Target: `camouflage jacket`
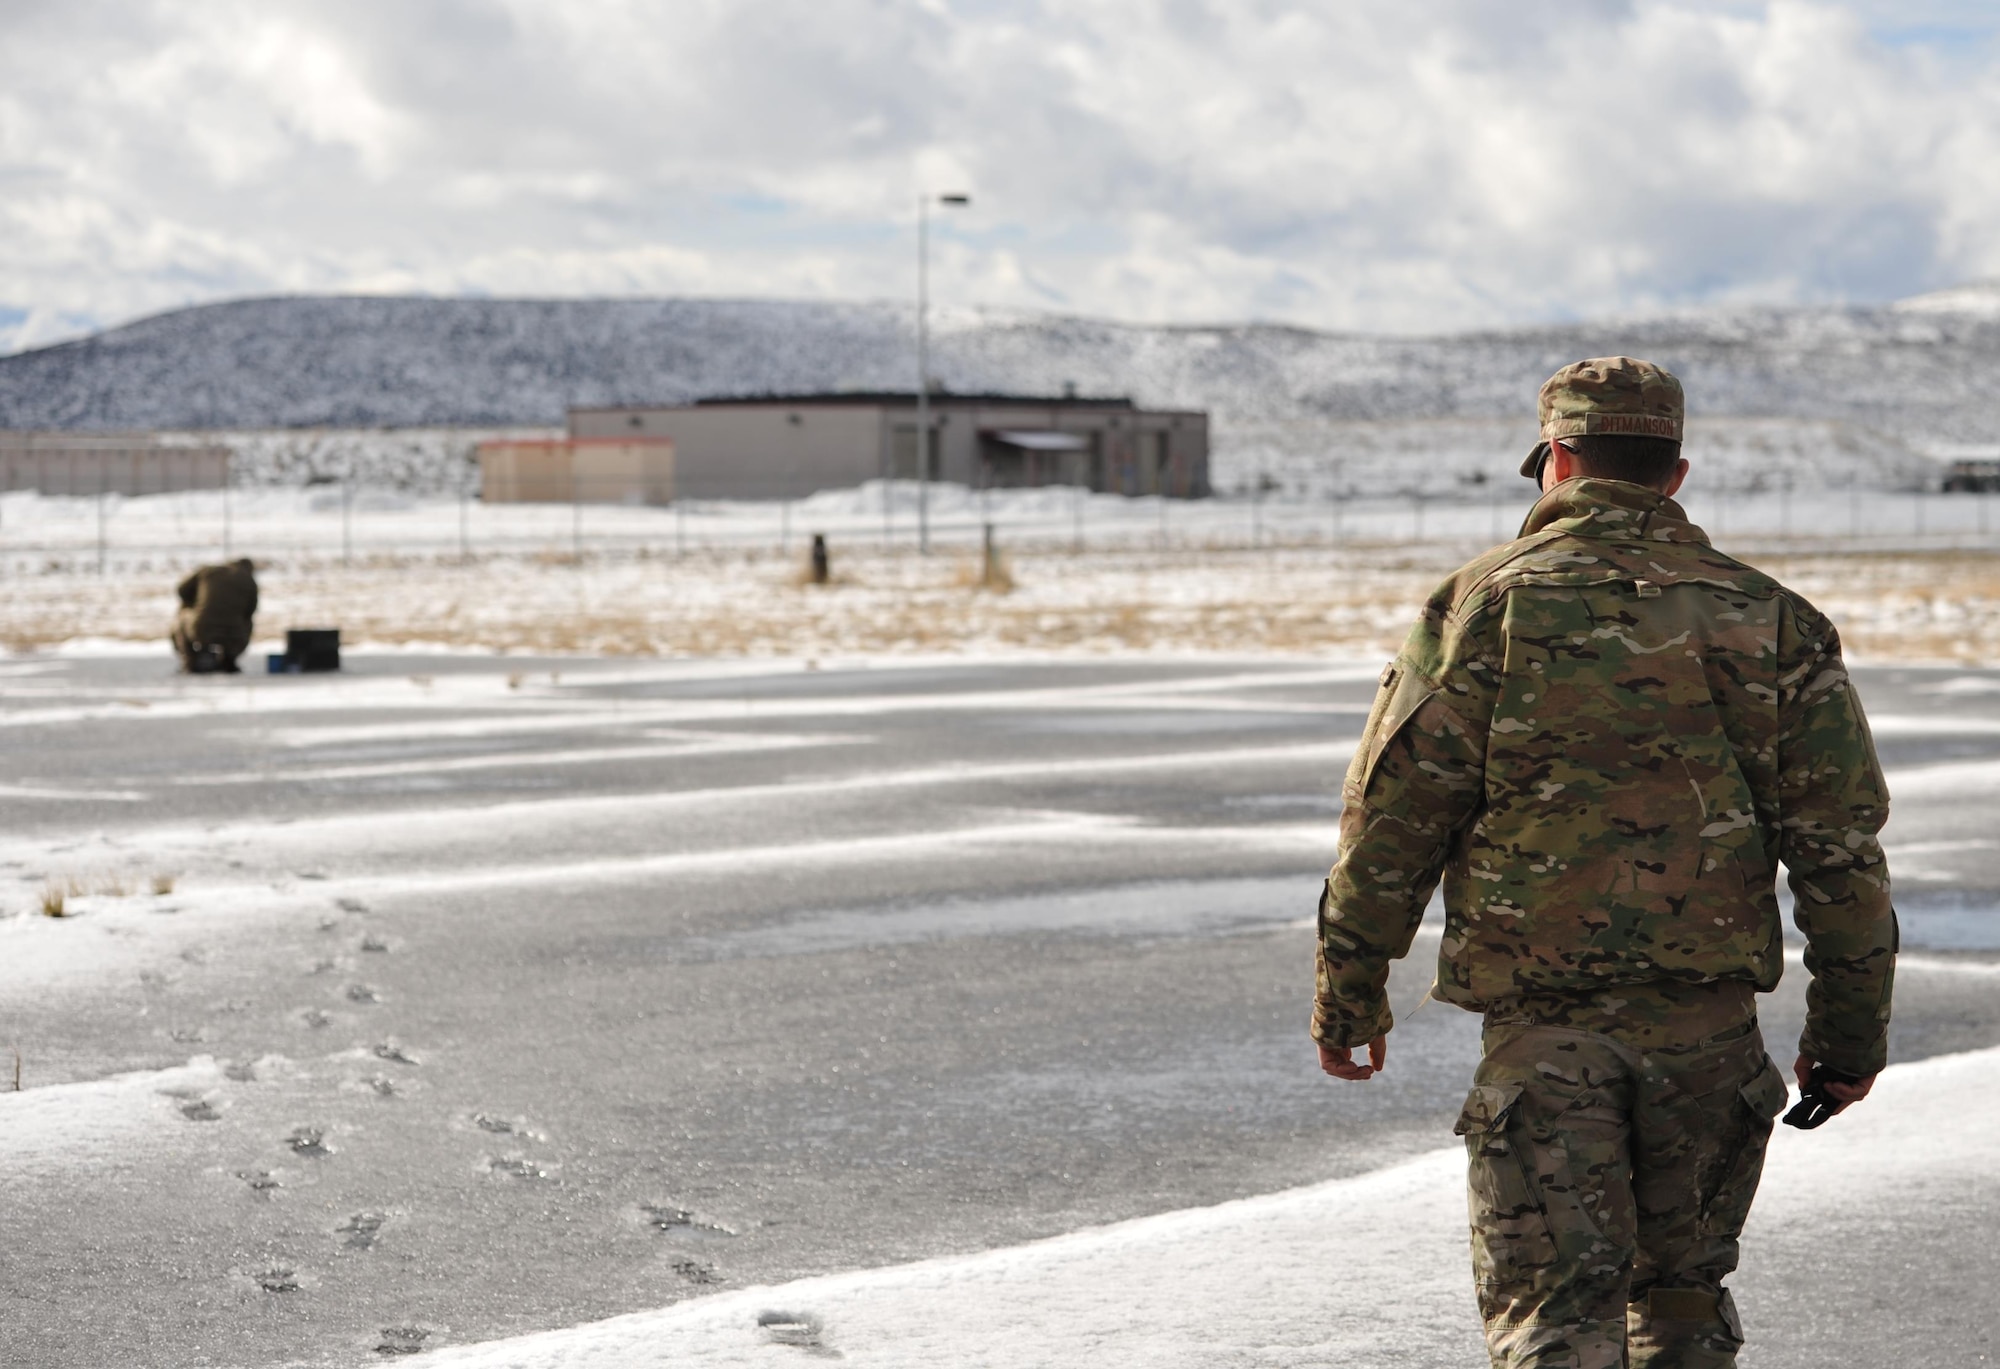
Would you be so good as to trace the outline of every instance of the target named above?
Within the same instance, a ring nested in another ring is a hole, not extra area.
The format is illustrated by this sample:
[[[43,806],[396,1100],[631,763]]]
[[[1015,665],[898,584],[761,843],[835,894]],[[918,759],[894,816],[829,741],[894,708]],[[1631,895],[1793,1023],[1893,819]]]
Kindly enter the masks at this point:
[[[191,631],[198,640],[210,642],[238,641],[247,643],[258,604],[258,587],[252,571],[241,561],[201,568],[187,576],[177,587],[177,595],[183,607],[192,610]]]
[[[1343,787],[1340,854],[1321,899],[1314,1037],[1329,1046],[1359,1045],[1389,1028],[1388,962],[1407,953],[1441,875],[1447,909],[1434,994],[1474,1010],[1526,995],[1615,994],[1617,985],[1738,979],[1770,990],[1783,969],[1775,867],[1787,866],[1812,980],[1803,1052],[1837,1069],[1870,1074],[1882,1064],[1897,932],[1878,832],[1887,816],[1887,789],[1831,623],[1771,578],[1715,551],[1672,499],[1630,483],[1585,479],[1562,483],[1534,507],[1519,538],[1466,565],[1433,593],[1382,683]]]

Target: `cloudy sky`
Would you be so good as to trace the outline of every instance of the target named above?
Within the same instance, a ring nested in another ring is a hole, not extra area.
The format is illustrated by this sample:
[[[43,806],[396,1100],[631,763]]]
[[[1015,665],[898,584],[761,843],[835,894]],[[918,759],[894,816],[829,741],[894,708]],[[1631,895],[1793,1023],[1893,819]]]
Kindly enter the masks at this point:
[[[1737,302],[1879,301],[2000,273],[2000,6],[1967,0],[1746,3],[1735,0],[1315,0],[0,0],[0,352],[191,302],[281,291],[906,298],[914,286],[914,202],[920,191],[968,190],[976,202],[939,223],[933,261],[939,302],[1178,321],[1272,319],[1345,330],[1434,331]]]

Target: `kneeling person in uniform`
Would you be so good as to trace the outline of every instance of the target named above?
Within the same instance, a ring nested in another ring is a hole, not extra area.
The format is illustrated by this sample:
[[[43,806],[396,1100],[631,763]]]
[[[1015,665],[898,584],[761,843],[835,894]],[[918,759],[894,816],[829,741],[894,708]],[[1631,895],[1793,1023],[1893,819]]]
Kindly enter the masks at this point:
[[[171,638],[185,673],[238,673],[237,660],[251,641],[253,620],[258,604],[258,590],[251,561],[246,558],[225,564],[201,567],[180,582],[177,591],[181,606]]]
[[[1832,624],[1800,595],[1713,548],[1672,498],[1684,478],[1682,386],[1659,366],[1621,356],[1578,362],[1555,374],[1540,393],[1541,440],[1522,469],[1544,490],[1517,539],[1464,566],[1434,593],[1382,683],[1344,785],[1339,854],[1321,901],[1314,1028],[1325,1072],[1365,1080],[1385,1064],[1388,962],[1407,953],[1440,877],[1446,910],[1434,996],[1484,1014],[1483,1057],[1456,1128],[1468,1144],[1474,1280],[1494,1366],[1733,1366],[1743,1334],[1726,1280],[1787,1089],[1759,1034],[1754,995],[1774,989],[1784,964],[1775,868],[1787,866],[1811,984],[1796,1072],[1803,1088],[1817,1066],[1829,1110],[1861,1100],[1884,1064],[1897,933],[1879,832],[1889,812],[1886,784]]]

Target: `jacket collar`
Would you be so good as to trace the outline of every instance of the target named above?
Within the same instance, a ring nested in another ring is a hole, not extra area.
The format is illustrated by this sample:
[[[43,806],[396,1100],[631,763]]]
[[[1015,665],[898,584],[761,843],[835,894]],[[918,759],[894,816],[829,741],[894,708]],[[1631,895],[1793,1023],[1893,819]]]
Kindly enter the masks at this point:
[[[1523,537],[1546,531],[1601,538],[1710,545],[1706,534],[1689,520],[1684,510],[1673,499],[1651,488],[1620,481],[1583,477],[1567,480],[1545,493],[1528,514],[1520,533]]]

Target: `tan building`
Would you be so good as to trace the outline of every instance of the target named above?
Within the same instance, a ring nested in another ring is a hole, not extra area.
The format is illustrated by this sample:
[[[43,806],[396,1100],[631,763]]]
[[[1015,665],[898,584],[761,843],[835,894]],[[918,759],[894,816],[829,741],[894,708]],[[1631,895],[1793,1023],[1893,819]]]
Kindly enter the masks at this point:
[[[570,410],[568,427],[573,439],[666,438],[674,442],[677,493],[697,499],[788,499],[880,478],[918,477],[915,394],[855,393],[708,399],[686,406],[629,406]],[[1140,411],[1129,399],[1055,398],[938,394],[930,402],[931,478],[983,489],[1072,484],[1102,492],[1194,498],[1209,495],[1207,414],[1199,411]]]
[[[477,444],[482,500],[486,502],[575,502],[601,504],[666,505],[675,498],[675,442],[661,438],[621,436],[527,440],[496,440]]]
[[[0,491],[34,490],[46,495],[87,496],[110,494],[130,496],[224,487],[229,483],[230,453],[225,447],[164,445],[152,433],[44,432],[0,431]]]

